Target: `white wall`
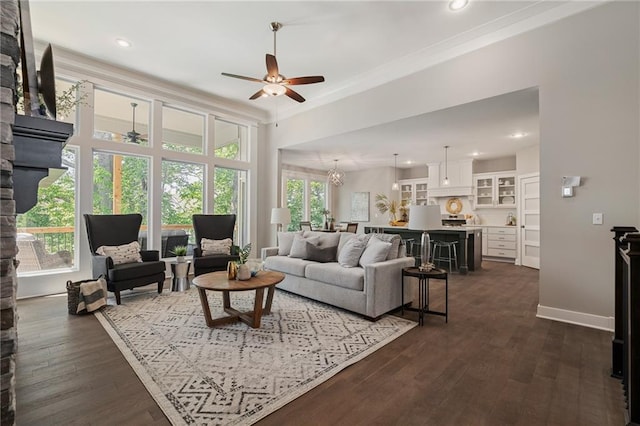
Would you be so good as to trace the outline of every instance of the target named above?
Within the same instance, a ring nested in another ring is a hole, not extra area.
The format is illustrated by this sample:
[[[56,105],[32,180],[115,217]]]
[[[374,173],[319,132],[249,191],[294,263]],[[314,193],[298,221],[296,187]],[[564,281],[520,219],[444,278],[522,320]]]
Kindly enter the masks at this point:
[[[521,175],[531,173],[535,173],[539,172],[540,168],[540,147],[537,145],[525,149],[520,151],[516,153],[516,170],[518,175]]]
[[[596,326],[613,316],[613,263],[610,227],[616,225],[637,225],[640,218],[639,133],[640,57],[639,4],[635,2],[613,2],[478,50],[382,86],[321,107],[280,122],[278,130],[269,132],[270,152],[282,147],[449,107],[529,87],[540,87],[540,160],[542,205],[541,216],[541,237],[540,306],[552,309],[557,319],[566,320],[574,313],[582,313],[584,322]],[[559,198],[558,183],[562,175],[579,175],[586,177],[577,197],[566,199]],[[604,212],[604,226],[591,226],[591,212]],[[618,179],[622,170],[626,179]]]

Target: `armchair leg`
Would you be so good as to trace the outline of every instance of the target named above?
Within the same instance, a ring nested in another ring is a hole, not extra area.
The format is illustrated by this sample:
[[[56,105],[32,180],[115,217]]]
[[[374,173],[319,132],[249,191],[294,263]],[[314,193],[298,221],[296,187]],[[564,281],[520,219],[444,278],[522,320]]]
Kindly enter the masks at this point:
[[[120,292],[121,291],[118,290],[114,291],[114,292],[116,299],[117,306],[121,304],[121,299]]]
[[[158,292],[159,294],[162,293],[164,281],[158,281]]]

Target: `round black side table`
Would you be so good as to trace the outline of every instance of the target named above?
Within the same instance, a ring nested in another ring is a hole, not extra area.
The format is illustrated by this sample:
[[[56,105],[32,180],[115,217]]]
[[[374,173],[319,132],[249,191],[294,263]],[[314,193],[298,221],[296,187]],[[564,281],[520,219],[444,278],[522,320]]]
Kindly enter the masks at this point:
[[[424,323],[424,314],[430,314],[444,316],[447,323],[448,321],[448,275],[447,270],[435,268],[429,271],[425,271],[421,270],[417,267],[407,267],[402,269],[402,316],[405,309],[419,312],[419,324],[421,327]],[[445,312],[429,310],[429,279],[438,279],[445,280]],[[405,276],[418,278],[418,295],[419,307],[415,308],[411,307],[405,308],[404,303],[404,280]]]

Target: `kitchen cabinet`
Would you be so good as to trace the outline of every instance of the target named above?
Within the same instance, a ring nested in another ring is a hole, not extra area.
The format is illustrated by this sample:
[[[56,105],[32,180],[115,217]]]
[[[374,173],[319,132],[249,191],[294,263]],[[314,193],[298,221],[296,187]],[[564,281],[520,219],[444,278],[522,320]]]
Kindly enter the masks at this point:
[[[427,178],[417,178],[415,179],[411,179],[399,180],[400,190],[400,201],[404,201],[408,205],[427,205],[428,191],[427,192],[428,182]]]
[[[495,227],[487,227],[485,238],[487,241],[486,255],[482,254],[495,260],[514,261],[516,257],[517,235],[515,226],[497,226]]]
[[[516,208],[516,176],[515,172],[504,172],[502,173],[491,173],[475,174],[474,177],[475,208]]]

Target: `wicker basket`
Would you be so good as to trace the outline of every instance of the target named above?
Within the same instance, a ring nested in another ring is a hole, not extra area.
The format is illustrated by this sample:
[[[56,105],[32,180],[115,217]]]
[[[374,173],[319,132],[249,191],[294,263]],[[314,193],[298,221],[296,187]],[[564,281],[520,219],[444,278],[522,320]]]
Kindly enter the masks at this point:
[[[68,300],[68,313],[72,315],[85,314],[87,313],[86,309],[78,313],[77,310],[79,301],[80,287],[81,284],[86,282],[95,281],[95,279],[87,279],[89,280],[77,281],[78,282],[67,281],[66,285]]]

